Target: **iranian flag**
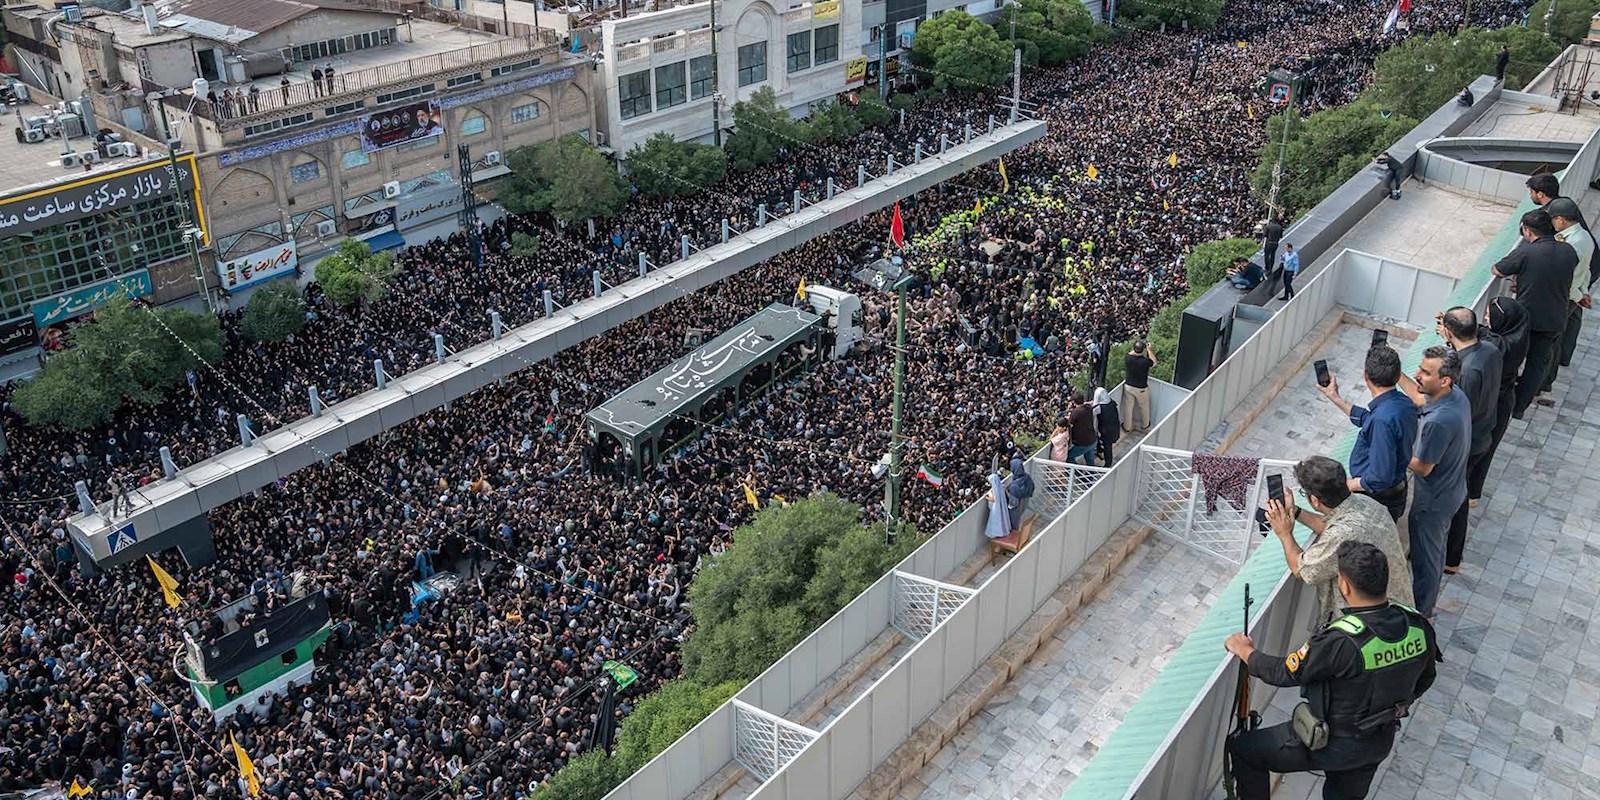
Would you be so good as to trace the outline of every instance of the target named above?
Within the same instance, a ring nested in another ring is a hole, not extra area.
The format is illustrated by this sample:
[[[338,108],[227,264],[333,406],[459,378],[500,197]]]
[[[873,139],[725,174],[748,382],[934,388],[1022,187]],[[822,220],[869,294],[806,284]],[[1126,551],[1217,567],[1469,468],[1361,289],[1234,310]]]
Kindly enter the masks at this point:
[[[918,470],[916,477],[923,480],[936,487],[942,487],[945,481],[944,477],[934,470],[931,466],[924,464]]]

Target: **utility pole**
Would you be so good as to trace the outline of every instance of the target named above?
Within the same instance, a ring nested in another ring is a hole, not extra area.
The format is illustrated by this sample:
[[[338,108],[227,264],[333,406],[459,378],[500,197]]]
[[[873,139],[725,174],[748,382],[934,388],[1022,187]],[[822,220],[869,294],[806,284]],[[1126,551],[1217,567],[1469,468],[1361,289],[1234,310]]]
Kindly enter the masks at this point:
[[[215,312],[199,253],[199,237],[203,233],[195,222],[195,217],[180,179],[177,149],[180,140],[173,135],[163,96],[156,96],[156,102],[168,150],[168,169],[172,182],[173,195],[177,202],[184,231],[183,238],[189,252],[197,285],[201,288],[207,308]],[[193,179],[198,187],[198,175],[193,175]]]
[[[467,232],[476,269],[482,270],[483,264],[483,249],[472,172],[472,162],[468,146],[462,143],[458,148],[458,156],[462,197],[462,208],[459,218],[458,226]]]
[[[1010,117],[1010,121],[1013,125],[1018,121],[1020,114],[1020,85],[1022,62],[1022,52],[1020,48],[1014,48],[1013,75],[1013,92]]]
[[[713,133],[714,145],[718,148],[722,148],[722,135],[720,123],[720,106],[722,98],[720,92],[720,69],[718,51],[718,45],[719,33],[716,21],[716,0],[711,0],[710,5],[711,62],[712,70],[712,97]]]
[[[1269,219],[1278,214],[1279,210],[1278,206],[1284,162],[1290,129],[1295,118],[1295,82],[1291,81],[1289,85],[1283,130],[1280,139],[1278,156],[1275,162],[1272,177],[1272,183],[1268,202],[1269,210]],[[1269,271],[1272,265],[1266,265]]]
[[[913,279],[909,275],[900,278],[895,285],[897,296],[896,343],[894,369],[893,405],[889,476],[886,486],[886,540],[892,544],[896,536],[901,514],[903,444],[901,438],[904,397],[907,300],[907,291]]]
[[[887,93],[886,54],[886,41],[889,34],[889,28],[887,23],[879,26],[879,32],[880,48],[879,57],[878,86],[880,100],[886,99]]]
[[[504,26],[503,35],[510,36],[511,32],[509,16],[509,6],[510,0],[501,0],[503,15],[503,20]]]

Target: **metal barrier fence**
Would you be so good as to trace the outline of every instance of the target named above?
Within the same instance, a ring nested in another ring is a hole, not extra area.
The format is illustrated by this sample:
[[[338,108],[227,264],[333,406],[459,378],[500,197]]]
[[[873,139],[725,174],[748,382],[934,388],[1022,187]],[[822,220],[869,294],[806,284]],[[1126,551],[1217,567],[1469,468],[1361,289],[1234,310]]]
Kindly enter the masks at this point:
[[[894,590],[894,612],[891,625],[897,630],[914,640],[923,639],[963,603],[974,594],[975,590],[922,577],[894,569],[892,573]]]
[[[734,760],[750,772],[764,780],[783,768],[807,745],[816,738],[817,732],[734,699],[731,704],[735,713],[734,744]]]
[[[1076,500],[1096,484],[1109,468],[1075,464],[1036,458],[1031,468],[1038,490],[1039,501],[1035,509],[1042,519],[1052,519],[1060,514]]]

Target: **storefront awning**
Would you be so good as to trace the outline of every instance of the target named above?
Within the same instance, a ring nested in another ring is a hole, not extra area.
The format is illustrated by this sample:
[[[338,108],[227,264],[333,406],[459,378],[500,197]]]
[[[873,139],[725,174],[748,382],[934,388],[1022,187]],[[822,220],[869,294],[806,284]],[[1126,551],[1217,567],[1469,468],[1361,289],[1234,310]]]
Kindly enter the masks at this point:
[[[392,202],[373,203],[365,205],[346,211],[343,215],[348,219],[355,219],[368,216],[384,210],[395,208],[396,203]]]
[[[373,252],[379,252],[387,250],[396,249],[406,246],[405,240],[401,234],[390,227],[370,235],[357,237],[358,239],[367,243]]]
[[[485,181],[505,176],[511,174],[511,169],[503,163],[498,165],[475,168],[472,171],[472,177],[475,182]]]

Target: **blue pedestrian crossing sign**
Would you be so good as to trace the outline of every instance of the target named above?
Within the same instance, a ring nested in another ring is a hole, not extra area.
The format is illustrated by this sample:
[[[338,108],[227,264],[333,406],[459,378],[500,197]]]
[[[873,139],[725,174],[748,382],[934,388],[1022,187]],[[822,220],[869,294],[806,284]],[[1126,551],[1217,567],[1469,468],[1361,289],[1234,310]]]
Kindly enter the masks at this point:
[[[109,538],[110,554],[115,554],[138,542],[133,524],[128,524],[114,531]]]

